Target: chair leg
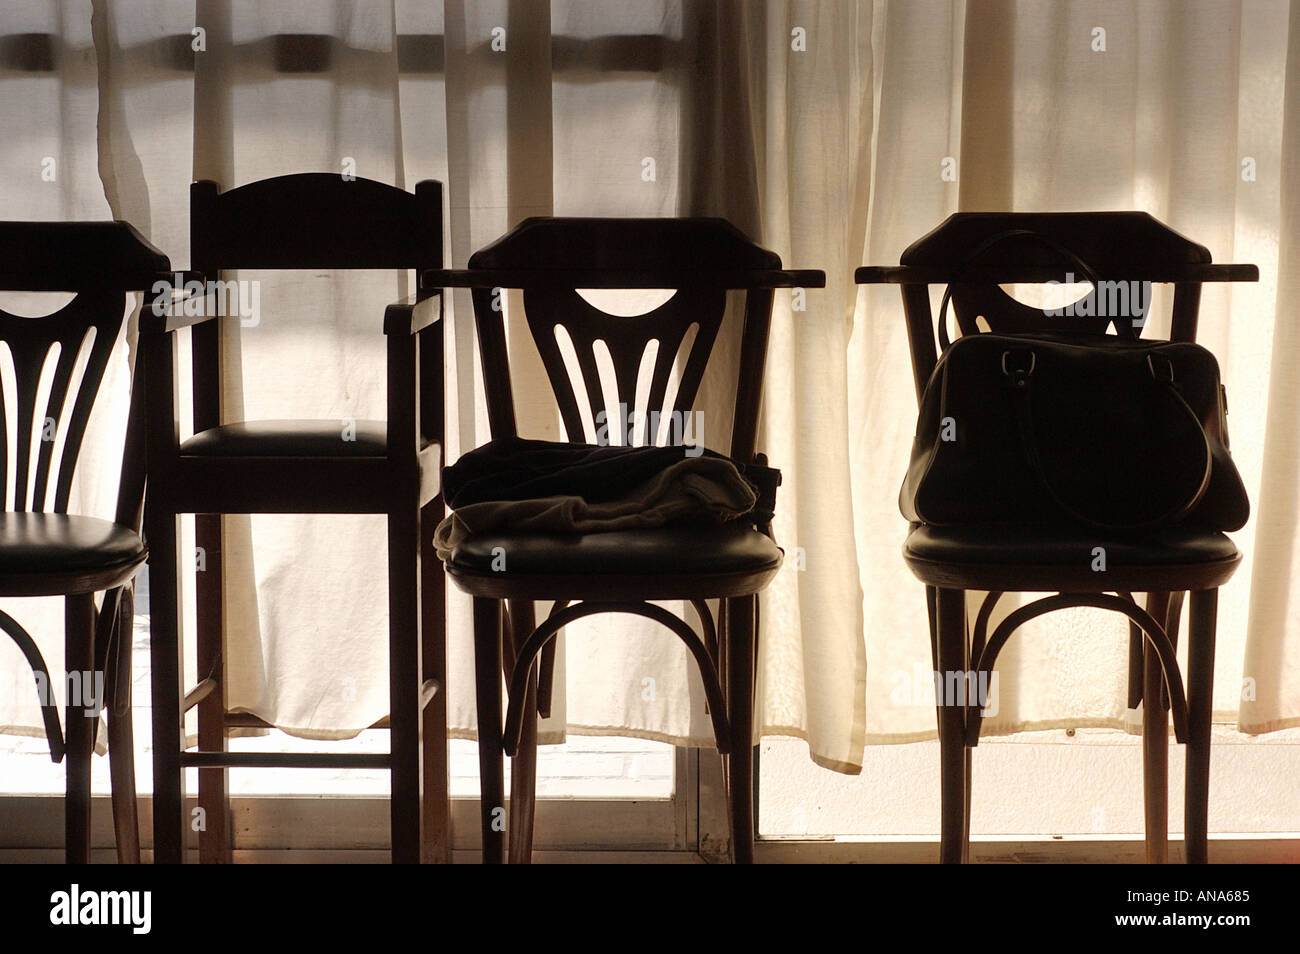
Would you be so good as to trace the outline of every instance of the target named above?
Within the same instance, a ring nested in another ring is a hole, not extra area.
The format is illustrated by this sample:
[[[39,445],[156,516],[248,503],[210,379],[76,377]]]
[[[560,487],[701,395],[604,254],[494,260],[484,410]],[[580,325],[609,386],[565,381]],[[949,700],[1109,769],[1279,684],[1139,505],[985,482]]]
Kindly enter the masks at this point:
[[[96,613],[93,593],[65,596],[65,685],[67,696],[65,702],[66,774],[65,829],[65,857],[68,864],[84,864],[90,861],[91,791],[91,759],[98,707],[102,702],[103,674],[95,672],[94,634]]]
[[[968,864],[970,851],[972,769],[973,751],[969,745],[964,745],[963,776],[963,808],[962,851],[961,864]],[[971,644],[965,629],[965,622],[963,622],[963,655],[965,672],[970,672],[973,667],[971,656]],[[977,704],[984,707],[988,699],[978,699]],[[964,701],[970,703],[969,693]],[[963,596],[963,614],[965,601]]]
[[[1163,700],[1163,674],[1158,655],[1151,643],[1142,638],[1143,763],[1146,863],[1151,864],[1166,864],[1168,859],[1168,712]],[[1170,603],[1169,593],[1150,593],[1147,602],[1148,612],[1168,630]]]
[[[538,696],[538,674],[535,667],[529,679],[527,694],[524,704],[522,730],[518,749],[511,763],[510,819],[509,826],[509,863],[514,864],[531,863],[535,814],[536,794]],[[508,668],[513,671],[515,655],[536,626],[535,605],[527,601],[510,601],[509,616],[513,652],[505,654],[510,658]]]
[[[960,863],[965,864],[969,863],[970,841],[971,794],[973,770],[973,752],[967,745],[964,754],[962,772],[963,785],[962,806],[962,843]],[[937,608],[937,587],[926,586],[927,607],[932,663],[935,672],[942,672],[938,659]],[[971,670],[971,647],[965,637],[963,627],[963,642],[962,649],[965,671]]]
[[[443,518],[443,504],[440,496],[425,507],[421,519],[420,546],[422,637],[422,668],[425,681],[434,680],[437,684],[436,694],[428,702],[422,712],[424,791],[422,815],[422,863],[451,864],[451,845],[449,775],[447,728],[446,618],[445,613],[446,588],[444,567],[432,548],[433,529]]]
[[[134,591],[132,585],[122,588],[116,626],[115,650],[105,663],[107,730],[115,837],[119,864],[140,864],[139,827],[134,765],[132,694],[132,650]]]
[[[965,703],[965,613],[964,590],[938,589],[936,596],[936,651],[938,680],[937,691],[938,728],[941,757],[941,830],[940,859],[942,863],[961,863],[964,852],[964,839],[966,792]],[[954,682],[962,689],[961,698],[946,698],[943,693]],[[962,673],[962,679],[949,678],[948,673]]]
[[[930,645],[933,669],[937,672],[939,668],[937,627],[937,588],[932,586],[925,586],[929,627]]]
[[[970,864],[970,833],[972,773],[972,762],[973,752],[970,747],[964,747],[963,778],[963,815],[961,864]]]
[[[151,688],[153,756],[153,822],[155,863],[180,863],[184,861],[184,818],[185,782],[180,759],[185,744],[182,714],[184,666],[178,603],[179,572],[177,542],[178,520],[177,515],[146,504],[146,535],[150,549],[151,621]]]
[[[1162,671],[1158,657],[1153,647],[1148,643],[1144,651],[1143,674],[1143,750],[1146,863],[1151,864],[1166,864],[1168,860],[1167,822],[1168,806],[1168,712],[1161,703]]]
[[[393,863],[419,863],[421,851],[421,789],[423,784],[420,698],[421,608],[419,588],[419,512],[413,508],[390,514],[388,518],[389,556],[389,665],[391,784],[390,807]]]
[[[727,649],[729,638],[729,630],[727,609],[729,600],[725,599],[718,599],[716,626],[718,639],[715,664],[716,666],[719,685],[725,702],[729,696],[729,682],[727,666]]]
[[[536,800],[537,738],[538,711],[537,704],[538,675],[534,672],[530,677],[524,711],[519,748],[511,763],[509,863],[514,864],[531,864]]]
[[[198,738],[199,750],[207,752],[222,752],[227,750],[227,740],[224,680],[224,575],[223,516],[219,514],[197,514],[195,518],[196,545],[204,557],[196,569],[196,664],[199,678],[213,678],[216,688],[197,705]],[[200,862],[228,864],[233,862],[231,831],[229,820],[229,770],[225,766],[198,769],[198,805],[202,822],[198,833]]]
[[[505,860],[505,802],[501,702],[501,603],[494,599],[475,597],[473,601],[476,695],[480,773],[480,798],[483,863],[498,864]]]
[[[1187,863],[1205,864],[1208,860],[1208,815],[1211,725],[1217,605],[1217,588],[1190,593],[1188,644],[1188,735],[1186,749],[1185,812],[1185,849]]]
[[[731,754],[726,757],[734,861],[738,864],[752,864],[754,859],[753,776],[753,716],[755,681],[755,596],[728,599],[727,618],[728,721],[731,737],[730,744]]]

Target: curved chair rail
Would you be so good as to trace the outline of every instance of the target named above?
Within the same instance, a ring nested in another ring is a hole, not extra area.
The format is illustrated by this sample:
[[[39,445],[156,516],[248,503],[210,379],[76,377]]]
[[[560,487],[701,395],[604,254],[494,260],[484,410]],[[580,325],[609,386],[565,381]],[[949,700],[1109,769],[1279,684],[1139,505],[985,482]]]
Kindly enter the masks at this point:
[[[1171,704],[1175,738],[1181,743],[1187,740],[1187,707],[1175,650],[1164,629],[1147,611],[1138,606],[1132,598],[1100,593],[1076,593],[1042,597],[1014,610],[999,623],[986,645],[973,645],[972,654],[977,684],[988,684],[999,653],[1020,626],[1040,616],[1063,609],[1082,607],[1100,608],[1123,614],[1139,627],[1158,655]],[[990,593],[985,599],[977,618],[975,639],[981,644],[989,616],[1000,594]],[[983,717],[982,710],[976,707],[974,717],[967,722],[967,746],[977,745]]]
[[[729,732],[724,699],[714,659],[704,641],[686,622],[661,607],[645,602],[617,601],[583,601],[568,606],[552,614],[535,629],[520,648],[510,685],[504,744],[507,754],[513,758],[518,751],[522,735],[525,701],[533,660],[547,646],[562,627],[590,615],[620,613],[642,616],[665,626],[682,640],[695,658],[703,681],[718,750],[723,756],[730,753]],[[696,605],[697,612],[702,611],[702,620],[709,617],[709,622],[704,624],[707,639],[714,629],[706,608]]]
[[[43,676],[45,683],[44,697],[39,700],[52,762],[57,763],[63,759],[66,750],[56,703],[50,690],[52,683],[49,669],[33,638],[12,616],[0,609],[0,628],[13,639],[23,653],[34,673]]]

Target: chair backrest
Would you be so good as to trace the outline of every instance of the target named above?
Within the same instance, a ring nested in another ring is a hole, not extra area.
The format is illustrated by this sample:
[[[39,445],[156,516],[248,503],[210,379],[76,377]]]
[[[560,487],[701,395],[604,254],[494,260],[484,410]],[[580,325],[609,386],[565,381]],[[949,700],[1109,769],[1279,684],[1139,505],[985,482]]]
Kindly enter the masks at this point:
[[[223,192],[217,183],[203,179],[191,185],[191,268],[208,281],[220,281],[223,269],[295,270],[304,269],[436,269],[442,265],[442,184],[432,180],[418,182],[413,193],[365,178],[345,178],[337,173],[297,173],[256,181]],[[217,426],[220,422],[221,352],[217,322],[208,322],[195,328],[192,339],[194,430]],[[428,297],[432,291],[417,288],[417,297]],[[383,303],[376,303],[376,331]]]
[[[417,183],[414,194],[396,187],[361,178],[348,179],[337,173],[299,173],[261,180],[222,192],[216,182],[198,181],[191,185],[191,268],[214,280],[220,270],[241,268],[258,269],[428,269],[442,266],[442,186],[432,179]]]
[[[1190,241],[1144,212],[1102,212],[1098,213],[957,213],[912,245],[899,258],[903,265],[948,264],[970,261],[985,265],[1029,264],[1061,267],[1062,279],[1070,272],[1077,284],[1088,281],[1080,265],[1092,268],[1099,280],[1115,283],[1115,288],[1102,290],[1102,301],[1117,299],[1122,291],[1125,317],[1142,319],[1150,302],[1129,292],[1127,277],[1149,267],[1172,264],[1210,263],[1209,249]],[[952,307],[963,334],[978,333],[982,317],[989,330],[1000,334],[1044,329],[1044,310],[1017,301],[996,284],[957,282],[952,287]],[[1116,316],[1074,314],[1070,329],[1103,334]]]
[[[955,281],[951,286],[951,305],[962,334],[1060,330],[1103,333],[1118,319],[1117,311],[1135,322],[1139,334],[1151,302],[1143,284],[1134,277],[1172,266],[1210,264],[1210,252],[1141,211],[1074,213],[1025,213],[979,212],[956,213],[906,249],[900,257],[900,265],[952,268],[977,265],[990,267],[1037,266],[1056,268],[1055,281],[1064,281],[1071,272],[1076,283],[1089,282],[1080,265],[1086,265],[1106,287],[1092,289],[1094,311],[1099,301],[1105,314],[1082,314],[1063,301],[1068,318],[1048,318],[1043,309],[1019,302],[994,282]],[[913,363],[919,396],[936,358],[933,334],[920,334],[918,315],[909,314]],[[1199,296],[1180,287],[1175,297],[1173,339],[1194,340]],[[908,312],[920,310],[921,298],[907,298]]]
[[[726,310],[728,283],[721,276],[749,270],[780,269],[780,257],[757,246],[722,219],[533,218],[469,258],[469,268],[528,271],[513,287],[522,287],[525,316],[558,404],[567,439],[580,442],[593,433],[597,443],[680,443],[694,432],[688,422]],[[507,364],[499,314],[486,313],[486,296],[479,294],[474,301],[490,404],[500,407]],[[581,296],[578,288],[659,288],[676,290],[672,297],[646,314],[622,317],[601,311]],[[737,433],[752,434],[759,413],[756,380],[762,376],[762,348],[743,349],[735,410]],[[758,313],[765,345],[771,289],[747,289],[747,317]],[[493,422],[493,436],[502,436],[500,419]],[[514,430],[512,409],[505,429]],[[613,373],[601,379],[602,363]]]
[[[110,356],[124,322],[127,290],[148,288],[153,280],[170,273],[169,260],[126,223],[44,223],[0,222],[0,291],[72,291],[76,297],[54,313],[43,317],[26,317],[0,311],[0,340],[12,362],[13,396],[0,398],[0,472],[5,510],[66,513],[71,485],[86,429]],[[133,390],[116,516],[120,523],[138,527],[144,487],[142,387]],[[12,464],[15,479],[12,493],[8,492],[7,476]],[[15,437],[11,445],[8,438],[11,419]]]

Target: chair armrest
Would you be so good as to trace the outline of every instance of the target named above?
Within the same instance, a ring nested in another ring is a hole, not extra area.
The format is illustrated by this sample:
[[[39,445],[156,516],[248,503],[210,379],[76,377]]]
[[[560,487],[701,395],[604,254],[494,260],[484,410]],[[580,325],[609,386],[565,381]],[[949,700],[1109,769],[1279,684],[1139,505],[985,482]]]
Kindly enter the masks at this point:
[[[698,269],[684,270],[573,268],[473,268],[427,270],[420,279],[427,286],[467,288],[520,288],[544,289],[605,288],[616,289],[718,287],[735,290],[790,287],[823,288],[826,282],[824,271],[812,269]]]
[[[167,334],[182,328],[199,324],[220,316],[211,312],[205,307],[200,315],[188,315],[183,313],[187,304],[207,296],[207,287],[202,273],[187,271],[160,278],[145,293],[139,324],[140,332],[148,334]],[[204,285],[203,289],[195,294],[185,294],[185,286],[196,281]],[[176,297],[176,291],[181,291],[181,297]]]
[[[401,334],[414,335],[440,320],[443,314],[443,306],[442,293],[440,288],[424,299],[410,298],[389,305],[385,311],[383,331],[387,335]]]
[[[892,284],[915,285],[946,284],[959,280],[968,283],[1002,284],[1019,282],[1032,283],[1059,281],[1063,275],[1063,266],[989,264],[961,266],[959,262],[946,265],[862,266],[855,271],[855,283],[860,284]],[[1129,268],[1104,264],[1094,268],[1099,278],[1134,281],[1143,280],[1155,283],[1218,282],[1255,282],[1259,280],[1258,266],[1249,264],[1171,263],[1167,265]]]

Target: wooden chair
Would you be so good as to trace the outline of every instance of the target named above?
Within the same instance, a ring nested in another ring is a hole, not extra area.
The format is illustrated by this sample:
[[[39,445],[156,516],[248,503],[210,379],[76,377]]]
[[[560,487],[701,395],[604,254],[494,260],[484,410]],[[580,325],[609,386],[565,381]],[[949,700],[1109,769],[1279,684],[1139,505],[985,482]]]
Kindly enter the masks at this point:
[[[133,389],[114,521],[67,513],[71,486],[91,412],[124,320],[128,291],[146,289],[170,268],[167,258],[124,222],[74,223],[0,222],[0,288],[9,291],[70,291],[77,297],[46,317],[19,317],[0,310],[0,337],[13,361],[16,404],[8,407],[0,396],[0,475],[14,456],[15,488],[0,516],[0,597],[63,596],[65,600],[66,735],[61,731],[50,672],[32,637],[15,619],[0,610],[0,628],[18,644],[38,678],[43,719],[53,761],[66,757],[65,850],[68,863],[90,861],[91,762],[101,705],[106,708],[113,810],[119,862],[139,862],[131,706],[131,655],[134,577],[147,558],[139,532],[144,483],[142,389]],[[11,416],[16,440],[11,449],[6,439]],[[80,356],[86,360],[79,379],[74,373]],[[97,610],[94,596],[105,593]]]
[[[195,317],[177,305],[159,317],[147,310],[141,322],[149,398],[149,503],[145,521],[151,548],[155,773],[154,818],[156,860],[179,863],[186,829],[182,767],[198,766],[206,829],[200,836],[201,861],[230,861],[226,776],[228,767],[387,768],[392,772],[391,819],[393,861],[449,860],[445,732],[443,574],[429,539],[442,514],[439,484],[443,424],[441,295],[423,287],[410,301],[387,306],[382,327],[387,337],[387,421],[356,421],[355,434],[345,435],[337,420],[228,421],[222,416],[219,329],[210,307]],[[226,750],[227,731],[237,726],[267,726],[255,716],[226,712],[223,673],[222,513],[374,513],[388,516],[390,715],[376,726],[391,729],[390,754],[235,753]],[[263,180],[223,192],[213,182],[195,182],[191,191],[191,280],[220,280],[223,269],[430,269],[442,265],[442,191],[439,182],[419,182],[414,194],[372,181],[314,172]],[[206,556],[206,571],[197,574],[199,683],[185,693],[178,623],[178,514],[196,513],[196,540]],[[180,442],[175,393],[175,330],[188,326],[192,329],[194,437]],[[182,713],[198,705],[199,751],[185,752]]]
[[[549,715],[555,634],[566,624],[596,613],[630,613],[656,620],[688,645],[703,678],[719,751],[727,758],[734,854],[737,861],[753,861],[752,733],[757,627],[757,596],[781,566],[781,552],[767,531],[739,521],[710,529],[678,527],[572,536],[511,533],[473,536],[454,549],[446,567],[456,585],[473,596],[484,862],[501,862],[506,842],[498,817],[505,807],[502,750],[513,757],[509,852],[511,862],[527,862],[531,857],[538,711]],[[471,257],[468,270],[439,272],[426,277],[428,285],[472,287],[492,438],[514,436],[516,424],[502,317],[492,289],[521,288],[528,325],[548,374],[568,439],[584,441],[584,420],[594,428],[596,412],[608,411],[612,421],[656,411],[690,413],[724,315],[727,289],[743,289],[746,295],[730,453],[737,462],[755,461],[761,387],[774,287],[823,287],[823,272],[782,270],[779,257],[758,247],[723,220],[532,218]],[[589,305],[575,288],[677,288],[673,298],[643,317],[613,317]],[[606,409],[597,363],[597,345],[607,347],[616,378],[618,409]],[[655,600],[689,600],[701,620],[702,636],[678,617],[650,603]],[[562,327],[576,352],[582,382],[571,380],[556,336]],[[638,405],[638,373],[648,349],[658,343],[645,404]],[[508,602],[504,659],[509,708],[504,730],[500,722],[503,602]],[[536,600],[555,600],[547,621],[535,626]],[[664,402],[677,358],[681,375],[671,407]],[[493,571],[493,554],[501,546],[508,555],[506,571]],[[678,354],[691,328],[698,330],[685,355]],[[706,600],[721,600],[716,625]],[[533,664],[541,653],[540,677]]]
[[[1106,536],[1097,531],[947,528],[913,525],[903,548],[908,567],[926,586],[934,663],[938,673],[974,673],[991,674],[999,651],[1020,624],[1057,609],[1086,605],[1120,612],[1130,619],[1129,706],[1144,705],[1144,792],[1148,862],[1167,861],[1167,732],[1171,707],[1176,739],[1187,744],[1185,849],[1188,862],[1206,862],[1210,729],[1217,590],[1234,572],[1241,556],[1225,534],[1178,529]],[[1017,302],[997,286],[1008,283],[1059,281],[1075,267],[1043,243],[1024,236],[1010,237],[969,261],[973,251],[998,234],[1021,229],[1052,239],[1091,265],[1098,280],[1174,283],[1171,340],[1192,342],[1196,337],[1201,284],[1208,281],[1257,281],[1258,269],[1251,265],[1212,265],[1210,253],[1142,212],[1102,213],[957,213],[908,248],[897,267],[863,267],[856,272],[858,284],[895,283],[902,288],[918,404],[937,361],[928,285],[951,285],[951,300],[962,334],[1046,329],[1043,311]],[[982,716],[967,696],[954,705],[938,700],[942,798],[941,861],[958,862],[969,858],[970,747],[977,745]],[[1188,681],[1185,701],[1174,650],[1183,592],[1190,592]],[[1014,611],[989,635],[987,627],[997,600],[1007,592],[1053,592]],[[1105,592],[1101,592],[1088,560],[1079,557],[1104,543],[1108,555]],[[1073,330],[1104,332],[1112,318],[1064,318]],[[967,590],[987,592],[970,632],[964,598]],[[1147,593],[1145,610],[1133,599],[1133,593]],[[1132,316],[1144,318],[1147,300]]]

